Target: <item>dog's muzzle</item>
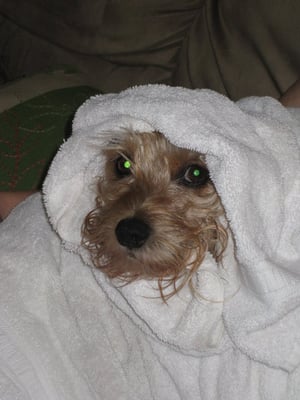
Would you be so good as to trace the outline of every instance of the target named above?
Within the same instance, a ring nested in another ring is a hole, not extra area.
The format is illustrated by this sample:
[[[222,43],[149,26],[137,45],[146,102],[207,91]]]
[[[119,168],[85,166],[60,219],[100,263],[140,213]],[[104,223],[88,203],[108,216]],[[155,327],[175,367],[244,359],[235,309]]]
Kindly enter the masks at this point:
[[[129,249],[137,249],[143,246],[146,241],[150,235],[151,230],[148,224],[141,220],[132,216],[131,218],[127,218],[120,221],[117,226],[115,230],[116,236],[118,241],[121,245],[126,247]]]

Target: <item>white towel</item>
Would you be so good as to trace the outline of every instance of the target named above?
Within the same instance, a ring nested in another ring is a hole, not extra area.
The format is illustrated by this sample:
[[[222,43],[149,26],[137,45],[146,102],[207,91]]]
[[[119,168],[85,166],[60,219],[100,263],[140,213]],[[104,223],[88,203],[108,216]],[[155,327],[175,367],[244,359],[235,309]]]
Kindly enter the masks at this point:
[[[81,106],[74,119],[72,136],[60,149],[51,167],[44,186],[43,207],[39,195],[33,196],[15,210],[0,228],[0,399],[14,399],[165,399],[296,400],[300,395],[300,128],[299,119],[271,98],[248,98],[235,103],[209,90],[193,90],[156,85],[131,88],[121,93],[94,97]],[[157,295],[150,282],[140,281],[121,288],[90,265],[84,250],[80,246],[80,231],[83,218],[94,206],[96,180],[104,172],[100,148],[110,140],[112,131],[121,136],[125,127],[137,131],[160,130],[173,144],[205,153],[212,179],[222,200],[233,235],[221,269],[209,254],[195,277],[201,296],[196,298],[185,288],[166,304],[151,295]]]

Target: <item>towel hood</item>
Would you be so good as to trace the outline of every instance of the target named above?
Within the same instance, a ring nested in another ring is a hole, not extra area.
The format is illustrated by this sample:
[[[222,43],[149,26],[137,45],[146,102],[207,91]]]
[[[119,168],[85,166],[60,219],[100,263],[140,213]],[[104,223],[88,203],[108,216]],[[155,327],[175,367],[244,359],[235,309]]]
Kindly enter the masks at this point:
[[[114,135],[122,135],[122,128],[128,128],[138,132],[159,131],[175,145],[205,153],[212,180],[222,200],[234,239],[235,249],[242,280],[240,291],[228,302],[224,303],[221,312],[227,332],[234,343],[244,352],[254,359],[289,370],[294,368],[300,360],[293,349],[296,340],[282,338],[282,326],[278,321],[286,319],[291,332],[300,321],[300,314],[288,317],[300,302],[300,221],[300,150],[299,124],[285,108],[274,99],[251,97],[235,103],[221,95],[209,90],[196,90],[160,85],[148,85],[128,89],[118,94],[93,96],[78,109],[73,124],[73,135],[60,149],[51,166],[44,185],[44,202],[51,224],[60,237],[66,248],[74,252],[81,252],[81,227],[84,217],[94,206],[96,180],[104,173],[101,149]],[[258,341],[264,344],[263,349],[258,350]],[[276,343],[269,338],[278,337]],[[122,303],[126,303],[124,293]]]

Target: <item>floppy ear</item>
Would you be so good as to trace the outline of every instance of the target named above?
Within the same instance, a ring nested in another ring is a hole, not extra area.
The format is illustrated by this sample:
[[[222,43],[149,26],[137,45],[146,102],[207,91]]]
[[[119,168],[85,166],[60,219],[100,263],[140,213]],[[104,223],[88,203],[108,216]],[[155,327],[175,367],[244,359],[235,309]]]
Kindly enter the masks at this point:
[[[89,126],[83,129],[76,129],[75,125],[73,134],[68,141],[63,144],[54,159],[51,165],[43,186],[44,199],[44,203],[50,222],[68,249],[75,251],[80,247],[81,241],[81,227],[85,217],[95,206],[95,199],[97,194],[96,187],[98,180],[102,176],[104,168],[104,160],[102,154],[102,149],[115,137],[121,135],[125,130],[121,128],[129,127],[136,130],[152,130],[150,126],[142,121],[138,121],[128,116],[121,116],[108,119],[104,122],[93,126]]]

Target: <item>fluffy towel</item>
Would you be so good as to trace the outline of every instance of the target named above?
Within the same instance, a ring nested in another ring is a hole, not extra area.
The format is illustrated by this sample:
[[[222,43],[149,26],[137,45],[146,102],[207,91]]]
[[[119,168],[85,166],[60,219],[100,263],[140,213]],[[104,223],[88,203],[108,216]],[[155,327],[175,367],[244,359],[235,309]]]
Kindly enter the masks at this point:
[[[36,194],[18,207],[0,227],[0,400],[24,399],[75,400],[105,399],[186,400],[204,399],[239,400],[297,400],[300,395],[300,148],[299,119],[271,98],[250,98],[234,103],[212,91],[175,88],[159,85],[132,88],[118,94],[93,97],[80,107],[75,117],[72,136],[61,148],[52,165],[44,186],[43,198]],[[100,148],[110,140],[112,130],[118,136],[128,127],[137,131],[159,130],[175,145],[206,153],[211,176],[221,197],[233,235],[222,268],[208,254],[195,279],[201,297],[194,298],[186,287],[165,305],[157,296],[157,291],[149,281],[139,281],[122,288],[106,278],[100,271],[93,268],[80,244],[80,229],[84,216],[94,206],[95,182],[104,169]]]

